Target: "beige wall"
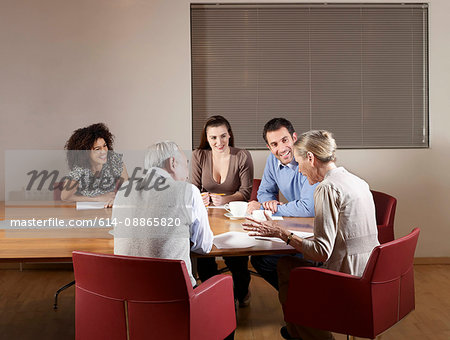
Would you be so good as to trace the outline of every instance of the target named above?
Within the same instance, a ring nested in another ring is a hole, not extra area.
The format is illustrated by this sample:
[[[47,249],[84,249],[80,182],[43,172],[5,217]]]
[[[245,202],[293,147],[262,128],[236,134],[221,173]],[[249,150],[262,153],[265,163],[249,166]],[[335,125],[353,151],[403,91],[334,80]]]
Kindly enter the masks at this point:
[[[191,147],[191,131],[189,11],[190,0],[0,0],[0,152],[10,149],[61,149],[67,137],[76,128],[100,121],[107,123],[116,136],[116,147],[122,149],[141,149],[157,139],[173,139],[186,149]],[[447,0],[432,0],[430,4],[430,128],[431,149],[423,150],[343,150],[338,152],[339,163],[368,181],[372,188],[390,193],[398,198],[396,236],[403,236],[414,226],[422,227],[422,231],[416,256],[429,257],[450,256],[450,217],[448,204],[450,193],[450,135],[447,130],[450,125],[449,102],[450,53],[448,16],[450,4]],[[261,176],[267,152],[253,152],[257,177]],[[4,192],[3,169],[0,180],[0,192]],[[0,168],[5,169],[2,157]]]

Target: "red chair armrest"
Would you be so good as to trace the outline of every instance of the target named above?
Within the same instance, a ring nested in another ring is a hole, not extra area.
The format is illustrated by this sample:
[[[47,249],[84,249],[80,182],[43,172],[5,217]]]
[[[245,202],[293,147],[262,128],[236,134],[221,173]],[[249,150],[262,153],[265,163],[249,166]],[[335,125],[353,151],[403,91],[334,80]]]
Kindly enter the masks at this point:
[[[236,322],[233,289],[233,284],[232,277],[227,275],[216,275],[203,283],[194,290],[191,299],[191,339],[202,339],[225,338],[236,328]]]
[[[202,294],[210,294],[212,289],[217,289],[217,286],[221,286],[223,290],[223,285],[227,285],[228,281],[231,281],[231,286],[232,284],[232,280],[230,276],[228,275],[216,275],[207,280],[193,290],[194,294],[197,298],[201,297]]]

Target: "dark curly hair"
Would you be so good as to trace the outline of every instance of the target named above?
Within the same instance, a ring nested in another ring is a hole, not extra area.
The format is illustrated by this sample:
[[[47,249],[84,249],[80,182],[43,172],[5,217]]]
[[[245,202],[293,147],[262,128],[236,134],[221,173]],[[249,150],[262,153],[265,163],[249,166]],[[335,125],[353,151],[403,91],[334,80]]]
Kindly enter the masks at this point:
[[[96,140],[100,138],[103,138],[109,150],[113,150],[114,137],[111,133],[106,125],[102,123],[97,123],[84,128],[82,128],[75,130],[65,145],[65,150],[67,150],[67,159],[70,170],[77,166],[85,168],[90,168],[90,162],[87,152],[70,152],[73,150],[91,150]]]
[[[231,126],[227,119],[220,115],[216,115],[210,117],[205,124],[202,131],[200,144],[198,148],[201,149],[211,149],[207,139],[207,129],[208,127],[212,127],[225,126],[228,131],[229,136],[230,134],[229,145],[230,147],[234,147],[234,137],[232,131]]]

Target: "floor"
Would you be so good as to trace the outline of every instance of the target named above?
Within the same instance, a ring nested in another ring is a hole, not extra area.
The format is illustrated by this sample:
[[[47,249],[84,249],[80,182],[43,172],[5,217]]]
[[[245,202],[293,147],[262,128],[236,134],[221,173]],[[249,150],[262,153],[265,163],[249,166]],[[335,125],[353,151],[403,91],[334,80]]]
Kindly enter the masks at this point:
[[[0,339],[74,339],[74,287],[70,288],[61,294],[58,311],[53,311],[53,295],[56,289],[73,279],[73,273],[68,265],[53,270],[45,266],[31,265],[21,272],[16,269],[0,269]],[[416,310],[382,336],[383,340],[404,339],[421,339],[446,340],[450,338],[450,265],[415,265],[416,298]],[[252,277],[251,287],[252,297],[250,307],[238,309],[238,327],[236,331],[235,340],[275,340],[282,339],[278,332],[283,323],[282,311],[278,301],[276,291],[259,277]],[[337,340],[345,340],[346,336],[339,334],[335,334]]]

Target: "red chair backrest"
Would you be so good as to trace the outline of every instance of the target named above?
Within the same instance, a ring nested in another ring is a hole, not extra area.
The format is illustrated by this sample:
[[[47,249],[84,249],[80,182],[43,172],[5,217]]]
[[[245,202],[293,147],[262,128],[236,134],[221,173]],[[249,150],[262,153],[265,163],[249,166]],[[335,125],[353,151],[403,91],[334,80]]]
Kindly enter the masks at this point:
[[[420,231],[418,228],[414,228],[411,233],[399,239],[382,244],[374,248],[367,264],[361,280],[370,283],[372,296],[373,328],[374,334],[379,334],[393,325],[415,308],[413,259]]]
[[[257,198],[258,190],[262,180],[260,179],[253,179],[252,187],[251,198],[250,196],[250,201],[255,201],[259,200]],[[276,197],[277,201],[279,198],[279,194],[277,194]]]
[[[253,179],[252,190],[251,194],[250,201],[257,201],[257,194],[259,187],[261,183],[261,179]]]
[[[373,196],[376,212],[376,218],[378,230],[378,239],[381,244],[394,240],[394,221],[396,209],[397,202],[396,198],[384,193],[376,191],[371,190]]]
[[[76,339],[127,339],[127,330],[131,339],[147,339],[150,335],[156,339],[189,339],[189,300],[193,290],[185,265],[183,261],[87,253],[74,251],[73,260],[76,285]]]

